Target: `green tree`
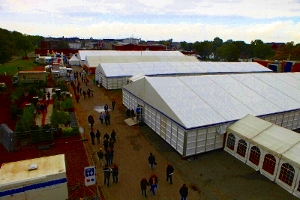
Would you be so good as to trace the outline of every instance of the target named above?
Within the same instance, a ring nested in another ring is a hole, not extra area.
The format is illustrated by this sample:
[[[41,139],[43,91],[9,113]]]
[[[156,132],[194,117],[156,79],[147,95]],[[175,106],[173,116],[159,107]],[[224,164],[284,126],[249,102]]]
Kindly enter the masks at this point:
[[[32,49],[33,45],[32,44],[28,38],[28,37],[19,32],[15,31],[13,32],[12,33],[14,38],[15,44],[18,49],[19,50],[23,50],[25,54],[25,56],[27,55],[27,51],[31,49]]]
[[[217,48],[222,46],[223,44],[223,40],[218,37],[214,38],[214,39],[212,43],[213,43],[213,52],[215,52]]]
[[[258,42],[259,43],[256,43],[252,44],[253,48],[253,55],[258,58],[263,59],[269,58],[273,56],[274,54],[274,53],[270,45]]]
[[[210,55],[213,53],[213,43],[209,41],[198,42],[198,41],[193,44],[193,48],[201,58],[203,60],[208,60]]]
[[[220,60],[227,61],[231,62],[238,61],[238,59],[240,55],[240,51],[236,44],[232,43],[226,43],[228,44],[223,44],[222,46],[217,48],[215,55],[216,59]]]
[[[57,49],[69,49],[70,48],[68,42],[67,44],[66,40],[63,39],[60,41],[59,42],[57,45]]]

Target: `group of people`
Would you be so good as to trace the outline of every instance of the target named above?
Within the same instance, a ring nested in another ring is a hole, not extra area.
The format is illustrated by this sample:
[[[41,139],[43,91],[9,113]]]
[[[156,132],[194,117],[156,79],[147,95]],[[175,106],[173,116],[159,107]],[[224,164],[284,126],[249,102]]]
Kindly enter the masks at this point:
[[[108,186],[106,187],[109,187],[110,181],[110,175],[112,174],[114,183],[118,183],[118,177],[119,173],[118,166],[115,164],[113,164],[114,150],[114,144],[116,140],[116,132],[113,130],[110,137],[107,133],[104,134],[103,139],[103,144],[105,152],[102,151],[102,149],[101,147],[97,153],[98,158],[102,167],[103,167],[104,179],[104,184]],[[104,157],[106,161],[106,162],[105,166],[104,164]],[[112,168],[108,167],[110,166],[114,166]]]
[[[147,190],[147,186],[150,186],[150,190],[155,197],[155,191],[158,187],[158,177],[153,173],[152,173],[149,179],[143,178],[140,183],[140,185],[142,192],[142,196],[143,194],[146,198],[147,196],[146,192]],[[169,162],[166,168],[166,181],[169,182],[169,180],[171,185],[173,182],[173,178],[174,168]],[[184,185],[180,188],[179,192],[181,196],[181,200],[186,200],[186,199],[188,195],[188,188],[186,184],[182,184]],[[151,153],[150,154],[148,158],[148,162],[150,166],[150,169],[154,170],[154,165],[157,165],[155,156]]]

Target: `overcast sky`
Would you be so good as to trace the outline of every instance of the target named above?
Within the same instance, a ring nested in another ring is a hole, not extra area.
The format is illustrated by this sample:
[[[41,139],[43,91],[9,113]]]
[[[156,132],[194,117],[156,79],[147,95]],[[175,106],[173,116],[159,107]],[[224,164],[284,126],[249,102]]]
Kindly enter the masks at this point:
[[[300,43],[300,0],[180,0],[62,0],[0,0],[0,27],[11,31],[15,30],[19,32],[34,35],[58,37],[70,37],[89,38],[91,37],[99,39],[108,38],[126,38],[131,37],[140,38],[143,40],[165,40],[173,38],[173,41],[184,41],[191,42],[209,40],[219,37],[225,41],[229,39],[236,40],[242,40],[248,43],[256,39],[260,39],[266,42],[291,42]]]

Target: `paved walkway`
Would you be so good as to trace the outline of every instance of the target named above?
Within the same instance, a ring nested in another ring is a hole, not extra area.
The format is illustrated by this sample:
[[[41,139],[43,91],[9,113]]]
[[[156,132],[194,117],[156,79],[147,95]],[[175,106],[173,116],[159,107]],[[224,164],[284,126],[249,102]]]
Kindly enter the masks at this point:
[[[180,199],[179,190],[183,183],[187,183],[189,187],[189,200],[203,199],[218,200],[225,200],[229,199],[244,200],[268,199],[277,200],[288,199],[293,200],[297,198],[290,194],[275,183],[270,181],[265,177],[248,166],[227,153],[223,150],[218,150],[195,156],[187,160],[183,160],[180,155],[155,133],[149,127],[129,126],[124,122],[125,118],[125,108],[122,104],[122,90],[116,90],[108,91],[103,88],[99,88],[91,84],[88,86],[82,84],[82,89],[93,88],[95,92],[93,97],[86,99],[81,98],[79,104],[74,99],[75,109],[75,113],[79,124],[84,130],[82,137],[89,139],[90,128],[87,122],[87,116],[91,113],[94,117],[95,121],[94,130],[100,129],[102,137],[106,132],[110,134],[113,129],[117,132],[117,141],[115,145],[115,154],[114,161],[119,167],[120,172],[119,179],[119,183],[113,183],[108,187],[103,185],[103,174],[97,158],[96,153],[100,147],[104,146],[100,144],[92,145],[90,141],[85,142],[85,146],[91,165],[96,165],[98,172],[97,177],[97,183],[99,187],[98,195],[103,197],[107,200],[115,200],[124,199],[133,200],[146,199],[141,194],[139,183],[142,178],[149,178],[152,172],[158,175],[159,181],[159,186],[156,196],[152,196],[148,191],[148,199],[154,199],[167,200]],[[110,107],[113,97],[116,101],[116,109],[111,112],[111,125],[102,125],[98,119],[99,112],[97,111],[107,103]],[[169,161],[175,168],[173,186],[166,182],[165,177],[165,169]],[[158,163],[154,170],[150,169],[147,161],[150,151],[155,155]],[[76,72],[82,68],[74,68]]]

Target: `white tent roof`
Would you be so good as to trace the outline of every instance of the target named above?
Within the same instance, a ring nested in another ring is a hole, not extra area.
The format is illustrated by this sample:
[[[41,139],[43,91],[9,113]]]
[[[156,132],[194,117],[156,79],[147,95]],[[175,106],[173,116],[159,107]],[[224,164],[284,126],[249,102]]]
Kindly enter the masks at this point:
[[[298,167],[300,167],[300,159],[299,155],[300,147],[300,134],[276,125],[251,115],[248,115],[228,127],[228,132],[231,132],[240,137],[266,151]]]
[[[254,62],[242,63],[236,63],[214,62],[138,62],[136,63],[130,63],[130,65],[127,63],[101,63],[98,67],[102,68],[102,70],[107,77],[121,76],[125,74],[132,76],[137,73],[141,73],[147,75],[170,75],[175,74],[173,75],[186,74],[201,74],[224,73],[233,73],[256,72],[270,72],[272,71]],[[111,71],[110,68],[117,67],[121,71],[114,71],[115,75],[105,71]],[[130,67],[131,71],[126,68]],[[89,63],[91,61],[88,59]]]
[[[121,63],[119,64],[128,63],[136,63],[155,62],[199,62],[195,57],[189,56],[158,56],[160,55],[154,56],[149,56],[151,57],[145,56],[132,56],[125,55],[121,56],[86,56],[85,62],[86,61],[88,67],[96,67],[100,64],[107,63]]]
[[[87,56],[129,56],[162,56],[182,56],[184,57],[185,55],[178,51],[123,51],[105,50],[79,50],[78,55],[79,53],[79,57],[81,60],[85,60]]]
[[[287,75],[291,76],[292,83],[284,82],[277,84],[273,84],[273,80],[277,80],[279,74],[267,73],[259,74],[255,73],[253,74],[209,75],[201,76],[167,77],[145,77],[122,87],[129,91],[183,126],[187,129],[216,124],[234,121],[242,118],[248,114],[259,116],[300,109],[300,98],[294,100],[295,93],[300,94],[300,89],[293,87],[297,79],[300,86],[300,79],[294,78],[300,73],[290,73]],[[286,84],[289,89],[282,92],[282,84]],[[286,76],[286,74],[281,75]]]
[[[75,54],[73,55],[72,56],[69,60],[70,61],[79,61],[79,60],[76,56]]]

